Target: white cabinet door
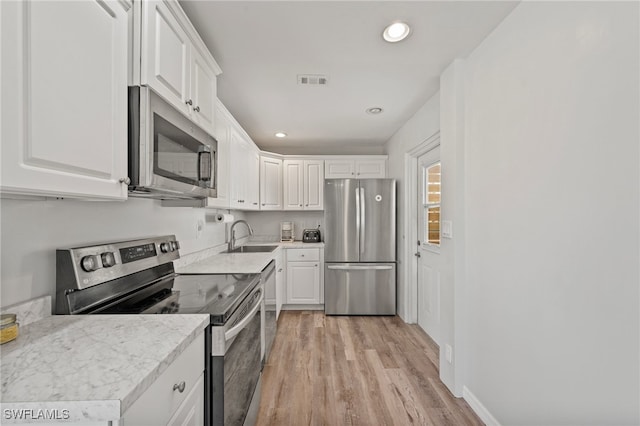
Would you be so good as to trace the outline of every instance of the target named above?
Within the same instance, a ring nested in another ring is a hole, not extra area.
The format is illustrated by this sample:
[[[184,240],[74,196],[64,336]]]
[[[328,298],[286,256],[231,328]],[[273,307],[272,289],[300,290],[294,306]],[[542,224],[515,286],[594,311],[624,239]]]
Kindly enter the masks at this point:
[[[286,160],[283,162],[284,188],[284,200],[283,204],[285,210],[303,210],[304,206],[303,190],[304,188],[303,182],[304,168],[304,162],[300,160]]]
[[[323,199],[324,177],[324,161],[320,160],[304,160],[304,206],[305,210],[323,210]]]
[[[127,185],[119,181],[127,177],[127,43],[129,6],[125,3],[113,0],[66,2],[36,1],[0,1],[1,31],[1,123],[2,150],[0,188],[3,194],[41,195],[104,199],[127,199]]]
[[[167,426],[204,426],[204,372],[198,379],[191,390],[191,391],[176,411],[175,415],[171,418],[167,424]]]
[[[142,39],[141,76],[141,83],[148,85],[187,116],[191,113],[190,108],[194,101],[189,97],[190,87],[190,42],[188,36],[166,4],[158,0],[150,0],[142,3],[143,9]]]
[[[386,159],[363,159],[361,160],[356,160],[355,166],[356,170],[356,178],[386,178]]]
[[[209,201],[209,205],[213,207],[217,207],[226,209],[229,208],[229,183],[230,179],[229,172],[229,168],[231,152],[230,139],[231,126],[227,118],[227,113],[226,109],[222,103],[216,100],[215,126],[215,130],[213,134],[217,141],[216,162],[217,167],[216,174],[216,180],[217,196]]]
[[[247,181],[247,193],[246,197],[247,201],[245,208],[248,210],[259,210],[260,192],[260,155],[259,150],[253,142],[249,140],[247,143],[248,151],[247,149],[248,167],[246,171],[248,180]]]
[[[200,404],[199,399],[204,397],[204,388],[200,380],[203,376],[204,366],[204,334],[200,333],[184,350],[126,411],[122,419],[125,425],[151,425],[184,424],[171,421],[175,420],[198,420],[198,417],[189,416],[192,409]],[[202,425],[204,423],[197,422],[188,424]],[[198,416],[197,407],[193,413]]]
[[[214,133],[215,129],[216,73],[207,63],[204,57],[196,48],[192,46],[191,51],[191,70],[190,93],[192,101],[191,109],[193,121],[209,133]]]
[[[260,190],[261,210],[282,210],[282,160],[265,156],[261,156],[260,161]]]
[[[355,161],[350,159],[333,159],[329,160],[325,160],[325,178],[355,178]]]
[[[320,285],[319,262],[315,261],[309,262],[287,262],[287,303],[292,304],[320,304]]]
[[[236,129],[232,127],[230,130],[230,149],[231,153],[230,172],[230,208],[245,209],[247,200],[246,193],[247,191],[248,173],[247,169],[248,165],[247,150],[245,143]]]

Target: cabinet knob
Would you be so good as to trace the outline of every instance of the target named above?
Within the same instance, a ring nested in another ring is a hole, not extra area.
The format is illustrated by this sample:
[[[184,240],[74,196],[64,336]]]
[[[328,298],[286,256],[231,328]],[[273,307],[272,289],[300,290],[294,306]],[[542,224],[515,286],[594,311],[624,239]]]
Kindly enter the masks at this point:
[[[258,205],[258,203],[256,202],[254,202],[253,205]]]
[[[265,206],[267,204],[263,203],[262,202],[262,206]]]
[[[283,270],[281,267],[280,270],[279,268],[277,272],[282,272]]]
[[[191,99],[187,100],[185,103],[188,105],[192,105],[193,103]]]
[[[310,205],[308,204],[304,205],[308,207]]]
[[[306,255],[302,254],[301,253],[301,257],[304,257]]]
[[[177,390],[181,393],[183,393],[185,389],[186,385],[185,381],[183,381],[178,384],[174,384],[173,389],[173,391]]]
[[[120,178],[119,181],[120,183],[124,183],[124,184],[128,185],[132,182],[131,181],[129,177],[124,177],[126,178]]]
[[[313,265],[316,267],[318,267],[318,264]]]
[[[299,206],[302,207],[304,205],[300,204]]]
[[[197,106],[193,108],[194,111],[199,112],[200,112],[200,108],[201,107]]]

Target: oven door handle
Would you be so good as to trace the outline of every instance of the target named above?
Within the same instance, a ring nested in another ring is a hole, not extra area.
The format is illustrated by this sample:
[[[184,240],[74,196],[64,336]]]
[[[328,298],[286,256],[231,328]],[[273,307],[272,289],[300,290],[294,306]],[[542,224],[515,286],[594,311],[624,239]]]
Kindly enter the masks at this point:
[[[251,321],[253,317],[259,310],[261,306],[262,302],[264,298],[264,293],[263,295],[262,291],[260,297],[257,303],[245,317],[237,324],[227,331],[226,331],[224,335],[225,337],[225,341],[228,341],[234,337],[242,331],[245,327]]]

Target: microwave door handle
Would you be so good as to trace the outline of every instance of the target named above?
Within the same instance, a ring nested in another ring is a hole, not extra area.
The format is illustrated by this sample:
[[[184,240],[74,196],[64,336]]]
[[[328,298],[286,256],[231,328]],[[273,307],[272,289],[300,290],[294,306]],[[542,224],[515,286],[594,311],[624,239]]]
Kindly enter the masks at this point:
[[[202,182],[209,182],[211,179],[211,166],[212,160],[210,151],[199,151],[198,154],[198,180]],[[207,174],[203,173],[203,168],[207,168]],[[209,160],[205,160],[206,157]]]
[[[241,332],[250,321],[260,308],[262,302],[264,298],[264,294],[261,295],[255,307],[251,309],[251,311],[236,325],[227,331],[225,333],[225,341],[228,341],[234,337]]]

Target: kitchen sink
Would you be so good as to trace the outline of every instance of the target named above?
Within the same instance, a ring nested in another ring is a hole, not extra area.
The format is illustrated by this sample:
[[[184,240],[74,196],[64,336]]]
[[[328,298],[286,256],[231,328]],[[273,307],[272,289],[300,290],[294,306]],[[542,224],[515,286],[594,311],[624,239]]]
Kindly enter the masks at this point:
[[[237,247],[232,250],[228,250],[223,253],[265,253],[274,251],[278,246],[273,245],[263,246],[255,245],[257,246],[243,246]]]

